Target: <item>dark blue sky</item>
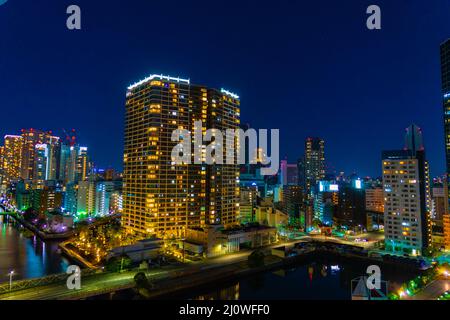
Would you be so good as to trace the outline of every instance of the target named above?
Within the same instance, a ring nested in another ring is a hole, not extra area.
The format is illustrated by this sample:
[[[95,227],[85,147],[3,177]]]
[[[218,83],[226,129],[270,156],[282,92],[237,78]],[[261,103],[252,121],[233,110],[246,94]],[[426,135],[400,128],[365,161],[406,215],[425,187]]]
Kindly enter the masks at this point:
[[[99,165],[121,168],[123,143],[124,102],[126,86],[154,72],[190,78],[192,82],[219,88],[224,87],[240,95],[242,102],[241,119],[255,128],[279,128],[281,132],[281,154],[294,162],[303,152],[303,140],[308,136],[322,136],[326,141],[326,157],[330,166],[348,173],[355,171],[362,175],[380,175],[380,155],[382,150],[403,147],[404,128],[413,122],[422,127],[433,175],[444,173],[444,151],[442,109],[440,83],[439,44],[450,37],[450,2],[446,0],[391,0],[387,1],[344,0],[276,1],[271,2],[234,0],[222,1],[193,0],[175,1],[129,0],[125,1],[81,0],[10,0],[0,7],[0,101],[1,119],[0,134],[15,133],[22,127],[49,129],[57,132],[62,128],[77,128],[80,142],[88,146],[94,159]],[[82,31],[66,30],[66,7],[75,3],[82,8]],[[366,30],[366,8],[371,4],[378,4],[382,10],[382,31]]]

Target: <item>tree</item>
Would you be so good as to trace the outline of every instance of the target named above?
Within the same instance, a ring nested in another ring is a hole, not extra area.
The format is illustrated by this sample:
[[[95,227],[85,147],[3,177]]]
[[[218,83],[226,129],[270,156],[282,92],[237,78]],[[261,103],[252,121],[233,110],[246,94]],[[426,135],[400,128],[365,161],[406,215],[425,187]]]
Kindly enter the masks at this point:
[[[320,228],[322,226],[322,222],[318,219],[314,219],[312,222],[312,226],[315,228]]]
[[[437,249],[433,247],[429,247],[429,248],[424,249],[423,254],[423,256],[428,257],[434,257],[437,251]]]
[[[252,268],[261,267],[259,266],[264,266],[264,261],[265,255],[260,249],[253,251],[248,257],[248,265]]]
[[[144,272],[139,272],[134,276],[134,280],[137,288],[140,289],[144,288],[147,289],[150,287],[150,284]]]
[[[29,222],[30,222],[37,218],[38,216],[37,212],[32,208],[31,207],[27,209],[26,209],[23,215],[24,219]]]
[[[132,260],[126,255],[120,255],[122,256],[113,257],[108,260],[105,265],[105,269],[108,271],[113,272],[119,272],[125,270],[127,270],[132,264]]]
[[[147,278],[144,272],[138,272],[134,277],[135,285],[136,283],[136,288],[140,295],[147,299],[150,298],[150,291],[153,287],[153,285]]]

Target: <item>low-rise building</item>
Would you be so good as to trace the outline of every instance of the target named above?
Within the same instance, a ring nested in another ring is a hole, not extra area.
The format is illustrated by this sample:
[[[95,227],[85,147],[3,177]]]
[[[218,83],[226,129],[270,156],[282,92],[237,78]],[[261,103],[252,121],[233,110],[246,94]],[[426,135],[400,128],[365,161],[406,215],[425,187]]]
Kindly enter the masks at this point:
[[[202,254],[207,257],[212,257],[230,253],[239,252],[242,247],[255,248],[269,245],[278,241],[276,228],[258,225],[250,225],[228,229],[224,229],[224,225],[211,225],[204,228],[188,228],[186,234],[186,241],[184,242],[185,250],[197,254]]]
[[[287,225],[289,222],[289,216],[281,211],[274,207],[273,203],[267,201],[265,202],[261,202],[255,209],[255,221],[261,225],[272,227],[278,227],[283,225]]]
[[[163,247],[164,243],[163,239],[153,238],[138,241],[134,244],[130,245],[113,248],[108,254],[107,260],[113,257],[119,257],[123,255],[127,256],[134,262],[140,262],[145,260],[152,259],[156,258],[160,253]]]

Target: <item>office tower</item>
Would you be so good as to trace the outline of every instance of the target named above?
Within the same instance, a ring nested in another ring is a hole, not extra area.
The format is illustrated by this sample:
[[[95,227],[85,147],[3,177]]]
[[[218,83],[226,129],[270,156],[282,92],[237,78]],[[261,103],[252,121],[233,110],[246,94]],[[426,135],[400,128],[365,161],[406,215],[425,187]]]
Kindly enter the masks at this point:
[[[435,225],[441,227],[443,226],[443,218],[446,213],[448,213],[448,202],[447,187],[443,185],[436,185],[431,188],[432,200],[432,208],[431,213],[434,226]]]
[[[316,186],[319,181],[324,179],[325,175],[325,163],[324,144],[324,140],[317,138],[307,138],[305,142],[305,152],[304,167],[305,189],[308,194],[313,190]]]
[[[54,188],[50,187],[45,187],[41,189],[35,189],[31,191],[32,196],[33,200],[33,208],[40,214],[44,214],[48,212],[59,212],[63,204],[63,194]]]
[[[407,145],[403,150],[389,151],[382,152],[383,182],[384,187],[385,207],[384,219],[385,227],[385,249],[403,254],[421,255],[424,249],[428,248],[431,242],[431,215],[427,206],[427,199],[429,199],[429,180],[428,165],[425,156],[425,150],[421,143],[422,139],[422,134],[420,130],[417,126],[413,125],[407,129]]]
[[[324,224],[331,225],[333,221],[338,203],[339,203],[339,185],[334,181],[320,181],[318,191],[314,195],[314,215],[313,220],[319,221]]]
[[[339,224],[347,226],[357,231],[363,230],[367,226],[366,203],[366,196],[362,181],[358,178],[353,178],[353,179],[340,183],[339,188],[339,196],[338,205],[336,211],[336,219]]]
[[[366,195],[366,210],[371,211],[377,212],[384,213],[384,193],[383,188],[379,187],[374,187],[372,188],[368,188],[365,193]]]
[[[20,179],[22,158],[23,138],[21,136],[9,135],[4,136],[4,143],[2,161],[3,180],[2,184],[6,185],[13,181]]]
[[[303,176],[301,177],[304,183],[303,187],[305,195],[305,222],[306,228],[311,227],[314,217],[314,193],[317,192],[317,183],[325,178],[325,165],[324,144],[324,140],[317,138],[307,138],[305,142],[305,152],[302,166],[304,170]]]
[[[51,136],[51,133],[33,129],[22,129],[23,146],[22,153],[21,178],[27,180],[33,180],[37,178],[35,173],[36,169],[36,158],[37,160],[36,151],[36,145],[46,144],[49,140]]]
[[[450,178],[450,39],[449,39],[443,43],[440,48],[441,56],[441,74],[442,86],[443,108],[444,117],[445,137],[446,158],[447,184],[447,190],[449,190]],[[448,210],[444,216],[444,238],[447,239],[448,249],[450,249],[450,214]],[[450,204],[450,195],[447,191],[448,201]]]
[[[70,166],[71,146],[65,142],[60,144],[60,152],[58,171],[58,180],[59,180],[65,183],[69,183],[69,170]]]
[[[48,152],[47,159],[46,176],[46,180],[57,180],[59,172],[60,152],[61,151],[60,144],[60,138],[55,136],[49,136],[46,143]]]
[[[123,212],[123,196],[121,191],[117,190],[116,190],[111,194],[110,205],[110,212],[113,214],[119,214]]]
[[[46,144],[39,144],[35,145],[35,153],[34,151],[35,156],[34,165],[35,167],[33,171],[34,181],[35,185],[39,188],[43,187],[44,182],[46,179],[47,175],[48,149],[48,145]]]
[[[95,181],[88,180],[86,181],[81,181],[78,183],[77,196],[77,215],[81,218],[85,218],[86,216],[90,216],[95,215],[96,195],[96,185]]]
[[[43,185],[44,181],[53,180],[57,179],[60,150],[59,141],[59,137],[50,136],[46,136],[46,143],[40,144],[35,144],[34,158],[34,168],[33,172],[34,182],[38,187]]]
[[[24,182],[25,181],[19,181],[16,185],[15,195],[16,203],[16,207],[20,210],[24,211],[28,209],[29,208],[33,207],[33,202],[32,193]]]
[[[304,202],[304,195],[302,187],[291,185],[293,186],[288,185],[283,187],[283,202],[282,200],[283,207],[282,212],[289,216],[289,220],[290,224],[299,228],[306,229],[305,220],[305,215],[303,206]]]
[[[88,148],[77,145],[71,146],[63,145],[61,149],[60,172],[60,179],[66,183],[71,183],[81,181],[86,181],[89,173],[89,165]]]
[[[110,208],[111,198],[114,191],[114,183],[111,181],[100,181],[96,183],[95,207],[95,214],[103,216],[110,214]]]
[[[192,84],[189,80],[157,75],[153,75],[128,88],[126,100],[123,202],[123,223],[129,232],[134,232],[145,235],[155,235],[165,238],[184,236],[186,225],[202,227],[208,224],[221,224],[226,227],[234,225],[239,212],[238,202],[239,198],[239,166],[230,164],[218,165],[192,164],[176,165],[172,162],[171,153],[176,144],[170,140],[175,129],[185,129],[192,133],[196,130],[194,122],[201,121],[204,134],[207,129],[217,129],[222,130],[239,128],[240,98],[225,90],[218,90]],[[200,141],[196,141],[194,136],[193,146],[200,146]]]
[[[64,211],[70,214],[75,214],[77,213],[78,193],[78,184],[76,183],[68,183],[65,188],[64,203]]]

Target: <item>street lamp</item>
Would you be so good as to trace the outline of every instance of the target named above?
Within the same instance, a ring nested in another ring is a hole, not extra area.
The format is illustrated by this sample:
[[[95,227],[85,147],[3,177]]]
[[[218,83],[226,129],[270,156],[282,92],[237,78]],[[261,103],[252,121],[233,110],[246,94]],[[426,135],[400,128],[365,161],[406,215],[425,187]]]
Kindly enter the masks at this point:
[[[9,289],[11,292],[12,288],[12,279],[14,274],[14,270],[11,270],[8,275],[9,275],[9,281],[10,287],[9,285],[10,289]]]

